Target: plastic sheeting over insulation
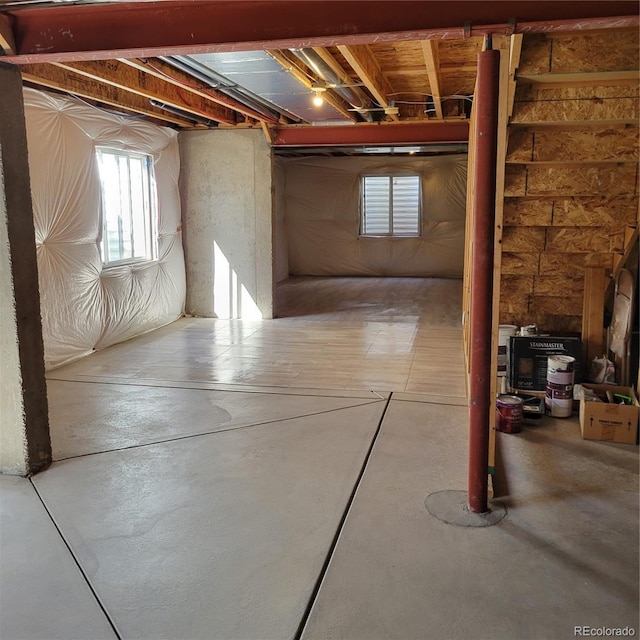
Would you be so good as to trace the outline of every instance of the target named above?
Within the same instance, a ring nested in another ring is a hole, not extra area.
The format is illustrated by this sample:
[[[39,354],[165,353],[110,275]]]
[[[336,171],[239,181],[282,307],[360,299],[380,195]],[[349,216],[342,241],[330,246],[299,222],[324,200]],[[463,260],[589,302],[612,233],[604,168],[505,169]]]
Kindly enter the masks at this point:
[[[339,158],[309,157],[278,160],[279,182],[284,192],[276,201],[277,237],[287,235],[287,255],[281,250],[276,252],[277,259],[276,272],[279,280],[287,262],[289,274],[298,275],[461,277],[463,272],[467,169],[467,155],[429,157]],[[362,175],[395,174],[421,175],[422,201],[421,237],[402,238],[360,237],[360,179]]]
[[[131,118],[121,117],[95,109],[78,101],[25,88],[24,93],[30,170],[40,287],[46,367],[50,368],[166,324],[178,318],[183,313],[185,294],[185,272],[180,223],[181,219],[178,185],[179,155],[176,132]],[[99,245],[101,235],[100,186],[95,150],[96,146],[147,153],[153,157],[158,199],[158,239],[156,260],[103,269]]]

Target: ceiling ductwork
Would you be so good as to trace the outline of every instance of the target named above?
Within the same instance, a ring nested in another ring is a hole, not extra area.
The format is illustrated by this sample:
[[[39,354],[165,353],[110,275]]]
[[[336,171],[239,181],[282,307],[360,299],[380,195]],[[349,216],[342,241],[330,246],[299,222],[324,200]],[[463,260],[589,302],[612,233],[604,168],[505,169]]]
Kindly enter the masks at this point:
[[[272,103],[251,92],[210,68],[187,56],[171,56],[158,58],[184,72],[188,73],[210,86],[236,100],[264,117],[270,122],[275,123],[283,116],[294,122],[300,122],[299,118],[293,114],[279,109]]]
[[[356,91],[354,88],[344,85],[339,77],[323,59],[312,48],[305,48],[303,49],[291,49],[291,52],[306,65],[323,81],[334,91],[347,101],[362,118],[369,122],[373,122],[373,117],[369,111],[373,106],[369,99],[360,91]]]

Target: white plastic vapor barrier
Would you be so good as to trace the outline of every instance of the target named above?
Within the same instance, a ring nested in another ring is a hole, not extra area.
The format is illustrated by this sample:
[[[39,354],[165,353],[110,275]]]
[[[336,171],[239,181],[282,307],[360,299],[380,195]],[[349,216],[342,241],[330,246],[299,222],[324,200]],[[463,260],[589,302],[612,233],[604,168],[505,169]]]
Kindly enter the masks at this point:
[[[179,156],[176,132],[137,119],[110,114],[73,99],[25,88],[24,96],[40,287],[46,367],[51,368],[174,321],[183,313],[185,296],[185,272],[181,233],[181,216],[178,186]],[[102,237],[101,191],[96,152],[97,147],[148,154],[152,157],[157,191],[157,222],[153,240],[158,242],[153,260],[103,267],[100,245]]]
[[[285,267],[293,275],[461,277],[463,270],[466,203],[467,155],[428,157],[327,157],[279,158],[277,163],[278,183],[283,192],[276,221],[276,237],[287,237],[286,252],[278,251],[276,268],[279,280]],[[400,175],[419,176],[422,196],[420,232],[419,237],[364,237],[360,235],[361,177],[369,175],[379,176]]]

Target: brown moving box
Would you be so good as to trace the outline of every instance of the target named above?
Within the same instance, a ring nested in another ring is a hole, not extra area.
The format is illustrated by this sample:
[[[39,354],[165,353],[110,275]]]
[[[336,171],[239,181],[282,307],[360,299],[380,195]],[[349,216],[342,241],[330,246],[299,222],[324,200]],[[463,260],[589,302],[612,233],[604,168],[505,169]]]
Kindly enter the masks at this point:
[[[612,385],[582,384],[584,388],[591,389],[601,398],[606,400],[606,391],[632,397],[634,405],[626,405],[589,401],[583,398],[580,402],[580,425],[582,437],[586,439],[607,441],[621,443],[636,444],[637,440],[640,406],[632,388]]]

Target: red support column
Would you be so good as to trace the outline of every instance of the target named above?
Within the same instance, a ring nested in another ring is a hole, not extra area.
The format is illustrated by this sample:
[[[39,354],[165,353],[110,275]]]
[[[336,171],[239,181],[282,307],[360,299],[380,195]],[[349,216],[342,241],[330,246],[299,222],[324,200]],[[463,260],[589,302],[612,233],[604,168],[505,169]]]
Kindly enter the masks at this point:
[[[490,396],[491,380],[491,351],[495,207],[497,136],[499,75],[500,53],[494,50],[487,50],[478,54],[477,83],[475,102],[477,122],[474,175],[475,191],[473,202],[474,212],[470,320],[470,426],[469,449],[468,504],[470,512],[481,513],[488,511],[488,472],[489,416],[494,404]]]

